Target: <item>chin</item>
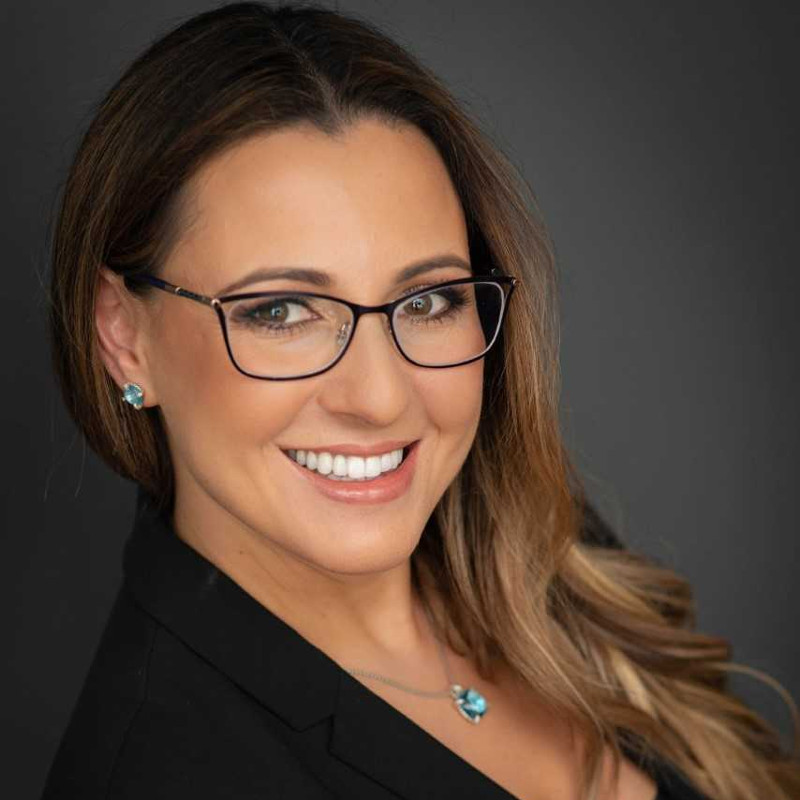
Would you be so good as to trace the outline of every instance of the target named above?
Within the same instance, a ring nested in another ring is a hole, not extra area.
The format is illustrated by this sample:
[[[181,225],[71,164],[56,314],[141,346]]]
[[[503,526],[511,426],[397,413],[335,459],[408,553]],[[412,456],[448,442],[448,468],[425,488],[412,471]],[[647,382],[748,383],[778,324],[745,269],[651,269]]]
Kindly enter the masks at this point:
[[[353,525],[341,520],[340,524],[334,520],[320,528],[307,531],[308,539],[290,550],[310,566],[322,572],[343,576],[380,574],[397,568],[408,562],[420,538],[400,531],[377,531],[371,527],[366,527],[362,530],[354,530]]]

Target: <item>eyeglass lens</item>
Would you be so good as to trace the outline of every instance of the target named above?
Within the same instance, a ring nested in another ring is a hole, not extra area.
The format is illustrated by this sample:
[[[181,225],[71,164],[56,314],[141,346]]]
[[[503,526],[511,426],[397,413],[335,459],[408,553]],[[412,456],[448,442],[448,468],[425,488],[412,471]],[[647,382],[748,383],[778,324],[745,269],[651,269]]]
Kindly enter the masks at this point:
[[[322,370],[336,359],[346,345],[353,327],[353,312],[339,301],[287,293],[234,301],[224,304],[229,345],[236,364],[245,372],[264,377],[299,377]],[[395,308],[393,318],[394,329],[402,351],[413,361],[423,366],[451,366],[478,357],[490,348],[498,334],[505,298],[503,289],[498,283],[484,282],[437,287],[412,297]]]

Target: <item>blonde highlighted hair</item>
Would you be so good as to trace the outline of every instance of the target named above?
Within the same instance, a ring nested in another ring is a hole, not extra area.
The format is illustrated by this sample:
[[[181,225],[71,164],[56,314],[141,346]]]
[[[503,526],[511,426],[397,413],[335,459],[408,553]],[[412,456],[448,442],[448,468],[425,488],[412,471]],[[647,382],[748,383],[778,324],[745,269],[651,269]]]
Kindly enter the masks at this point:
[[[674,572],[626,549],[601,530],[565,451],[558,419],[559,384],[557,290],[553,251],[529,187],[438,80],[407,51],[365,21],[311,4],[235,3],[194,16],[152,44],[131,65],[99,105],[77,151],[63,191],[53,236],[50,317],[53,363],[66,406],[89,444],[115,472],[143,486],[166,511],[174,501],[172,464],[158,407],[133,412],[120,401],[119,390],[99,359],[93,319],[99,267],[105,264],[122,276],[159,272],[184,225],[189,178],[211,157],[249,137],[303,122],[334,137],[365,116],[420,128],[437,147],[465,209],[473,268],[479,273],[495,266],[520,280],[500,341],[486,358],[483,412],[473,447],[460,473],[442,496],[411,559],[415,587],[428,604],[440,633],[487,677],[502,661],[586,736],[584,799],[595,796],[603,749],[634,754],[643,766],[665,759],[711,800],[791,800],[800,796],[800,744],[797,706],[769,676],[732,662],[727,641],[695,631],[691,586]],[[791,709],[795,727],[793,753],[784,752],[777,732],[729,691],[727,678],[734,671],[749,673],[778,689]],[[128,289],[146,298],[152,288],[130,283]]]

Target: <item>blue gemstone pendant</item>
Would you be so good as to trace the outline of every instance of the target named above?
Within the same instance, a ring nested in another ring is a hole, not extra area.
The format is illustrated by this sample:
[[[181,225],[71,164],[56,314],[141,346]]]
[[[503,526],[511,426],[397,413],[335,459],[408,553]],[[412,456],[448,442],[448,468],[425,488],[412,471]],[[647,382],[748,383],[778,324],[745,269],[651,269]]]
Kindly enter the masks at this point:
[[[473,688],[469,688],[465,689],[457,684],[452,684],[450,691],[456,708],[463,717],[474,724],[478,724],[489,708],[489,704],[483,695]]]

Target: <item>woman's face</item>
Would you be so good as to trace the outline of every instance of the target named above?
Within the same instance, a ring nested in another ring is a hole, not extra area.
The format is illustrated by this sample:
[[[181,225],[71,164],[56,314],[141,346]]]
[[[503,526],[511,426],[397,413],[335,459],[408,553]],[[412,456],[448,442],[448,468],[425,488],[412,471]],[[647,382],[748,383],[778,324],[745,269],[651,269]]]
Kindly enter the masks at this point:
[[[473,442],[481,410],[483,360],[449,369],[428,369],[408,363],[395,348],[384,314],[362,316],[346,354],[333,369],[314,377],[287,381],[256,380],[237,372],[229,359],[214,310],[158,291],[146,304],[146,402],[161,405],[175,467],[177,509],[195,525],[241,525],[260,540],[317,568],[339,574],[381,571],[408,558],[439,498],[460,469]],[[163,279],[213,297],[258,267],[308,267],[328,273],[331,285],[324,287],[295,280],[259,280],[236,291],[303,290],[332,295],[363,304],[386,304],[409,288],[469,276],[464,266],[444,266],[397,285],[396,275],[411,263],[447,255],[470,264],[465,221],[460,202],[435,147],[415,127],[392,128],[375,121],[361,121],[336,140],[306,125],[251,139],[209,162],[194,180],[193,222],[166,264]],[[285,453],[290,449],[326,450],[340,442],[371,447],[390,440],[419,443],[409,484],[397,497],[347,503],[320,490]]]

